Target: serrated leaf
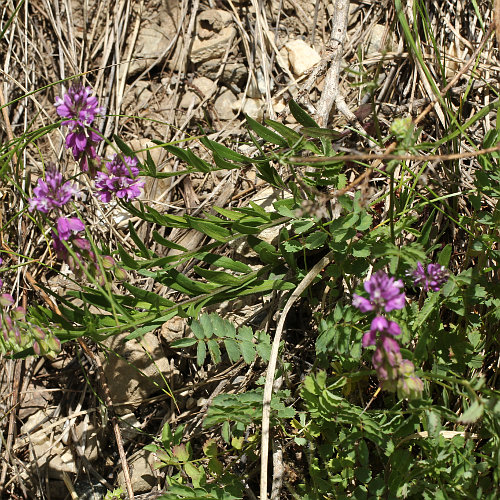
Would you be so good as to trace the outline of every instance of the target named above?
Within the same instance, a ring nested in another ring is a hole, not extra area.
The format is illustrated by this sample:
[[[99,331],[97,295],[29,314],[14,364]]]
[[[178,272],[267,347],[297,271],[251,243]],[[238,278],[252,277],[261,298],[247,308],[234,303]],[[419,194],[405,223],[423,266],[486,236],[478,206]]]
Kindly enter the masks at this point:
[[[181,462],[187,462],[189,459],[189,453],[185,445],[183,444],[179,444],[181,445],[176,445],[172,447],[172,453],[175,458]]]
[[[187,462],[184,466],[184,469],[186,473],[191,479],[193,483],[193,486],[196,488],[200,487],[201,482],[204,477],[204,473],[202,468],[199,469],[192,464],[191,462]]]

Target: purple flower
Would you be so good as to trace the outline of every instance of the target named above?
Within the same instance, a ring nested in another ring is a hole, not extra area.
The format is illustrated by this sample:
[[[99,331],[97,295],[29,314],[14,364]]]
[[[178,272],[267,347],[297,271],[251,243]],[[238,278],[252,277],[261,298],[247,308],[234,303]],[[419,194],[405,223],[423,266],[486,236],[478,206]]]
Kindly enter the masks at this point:
[[[69,88],[66,94],[61,97],[56,97],[55,105],[58,114],[63,118],[69,118],[61,124],[67,126],[71,130],[78,126],[84,128],[90,126],[94,120],[97,114],[102,114],[104,109],[99,107],[97,97],[91,96],[92,90],[91,86],[84,87],[82,84],[78,83]]]
[[[40,178],[36,187],[33,189],[34,197],[29,199],[29,211],[36,209],[46,214],[53,208],[60,208],[70,201],[73,195],[77,194],[77,190],[69,181],[64,183],[62,174],[56,170],[55,165],[47,169],[45,181]]]
[[[107,203],[111,201],[113,194],[128,201],[139,196],[144,185],[144,182],[136,178],[139,173],[137,166],[137,159],[126,156],[122,158],[115,154],[111,161],[106,164],[107,173],[103,172],[98,172],[95,184],[100,198],[102,202]]]
[[[358,308],[363,312],[373,311],[372,310],[389,312],[396,309],[402,309],[405,304],[405,294],[400,290],[403,286],[403,282],[390,277],[383,271],[379,270],[368,279],[364,284],[364,288],[371,298],[367,299],[355,294],[353,296],[353,305]]]
[[[363,336],[362,344],[364,348],[370,345],[374,345],[376,342],[377,333],[380,332],[383,334],[389,334],[393,336],[397,336],[401,334],[401,330],[398,324],[392,321],[387,320],[384,316],[376,316],[372,321],[370,330]]]
[[[398,379],[398,369],[402,361],[402,358],[398,342],[388,335],[383,334],[377,345],[377,346],[372,358],[372,362],[377,373],[379,380],[383,383],[390,383]]]
[[[426,292],[429,290],[438,291],[448,279],[449,274],[446,268],[437,264],[428,264],[426,270],[424,268],[421,262],[417,262],[417,266],[415,270],[407,273],[414,281],[414,285],[418,287],[419,285]]]
[[[79,83],[69,88],[68,92],[61,97],[56,97],[55,103],[57,112],[61,117],[69,119],[62,122],[62,125],[67,126],[70,131],[66,138],[66,147],[71,150],[76,161],[80,161],[80,166],[83,171],[90,171],[93,176],[96,169],[94,164],[98,157],[96,151],[96,145],[102,140],[101,136],[90,128],[97,114],[104,114],[104,108],[99,107],[96,96],[91,96],[92,92],[91,87],[85,87]]]
[[[57,229],[60,240],[68,241],[72,234],[81,231],[85,229],[84,223],[80,219],[76,217],[69,218],[63,217],[59,217],[57,220]]]
[[[96,144],[103,139],[95,132],[87,128],[78,127],[68,134],[66,138],[66,148],[71,149],[75,159],[80,159],[83,155],[87,156],[91,159],[95,159],[97,155],[95,148]]]

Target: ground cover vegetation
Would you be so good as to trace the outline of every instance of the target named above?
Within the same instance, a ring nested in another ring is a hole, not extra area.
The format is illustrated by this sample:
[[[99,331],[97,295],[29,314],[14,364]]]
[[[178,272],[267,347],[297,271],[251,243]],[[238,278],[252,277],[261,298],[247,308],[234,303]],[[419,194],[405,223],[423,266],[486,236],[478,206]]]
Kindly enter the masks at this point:
[[[1,495],[7,498],[311,499],[498,498],[500,462],[500,394],[498,389],[500,312],[498,59],[493,3],[423,1],[337,2],[144,2],[102,6],[102,2],[6,2],[1,12],[0,41],[2,45],[1,240]],[[320,38],[331,50],[301,71],[293,42],[308,40],[310,50]],[[349,7],[341,59],[329,34],[342,24],[333,8]],[[312,85],[307,78],[321,65],[338,64],[345,60],[340,87],[318,72]],[[320,112],[328,93],[336,103],[332,114]],[[155,56],[144,54],[147,37],[155,39]],[[34,54],[58,64],[35,65]],[[165,16],[161,22],[150,15],[155,8]],[[165,46],[157,37],[170,28]],[[202,76],[214,85],[200,90]]]

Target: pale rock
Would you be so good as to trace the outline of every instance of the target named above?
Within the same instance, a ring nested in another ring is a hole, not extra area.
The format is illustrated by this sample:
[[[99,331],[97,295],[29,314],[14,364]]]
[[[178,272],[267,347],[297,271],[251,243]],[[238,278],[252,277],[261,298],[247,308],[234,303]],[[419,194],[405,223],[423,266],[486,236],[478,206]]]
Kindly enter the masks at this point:
[[[381,24],[375,24],[370,33],[369,41],[366,49],[365,56],[367,57],[381,54],[381,53],[394,51],[397,46],[397,43],[393,33],[389,28]]]
[[[148,332],[140,339],[135,339],[124,342],[127,333],[112,336],[102,342],[109,350],[105,356],[101,352],[100,356],[104,366],[104,370],[110,393],[116,412],[121,415],[129,413],[139,407],[144,400],[165,387],[165,380],[169,378],[170,364],[168,360],[164,355],[162,347],[154,333]]]
[[[199,14],[198,19],[198,29],[197,34],[199,38],[203,40],[214,36],[214,33],[218,33],[224,28],[231,24],[232,20],[232,15],[230,12],[218,9],[208,9]]]
[[[244,101],[242,112],[257,121],[261,121],[263,117],[263,102],[259,99],[255,99],[249,98]],[[240,99],[233,102],[232,109],[237,113],[241,107],[242,101]]]
[[[282,98],[277,98],[279,99],[274,98],[272,101],[272,104],[274,112],[277,114],[281,113],[286,107],[286,104],[284,99]]]
[[[176,316],[163,324],[161,328],[160,334],[165,341],[169,344],[174,341],[183,338],[186,334],[187,323],[185,318],[178,317]]]
[[[201,101],[199,97],[196,93],[191,91],[186,91],[183,95],[179,104],[179,107],[186,110],[199,104]]]
[[[217,98],[214,104],[214,108],[220,120],[232,120],[236,116],[234,111],[232,108],[233,105],[237,100],[236,96],[230,90],[226,90]]]
[[[205,40],[202,40],[198,37],[195,38],[191,49],[190,58],[193,63],[200,63],[208,60],[221,59],[224,55],[229,42],[233,39],[236,34],[236,29],[232,26],[227,26],[218,33],[211,37]]]
[[[29,417],[21,429],[22,434],[29,433],[30,451],[30,467],[32,475],[46,466],[49,478],[61,478],[63,472],[76,474],[78,458],[74,456],[70,446],[63,443],[62,435],[66,434],[65,443],[72,439],[68,429],[63,429],[63,425],[52,428],[49,433],[43,426],[51,424],[50,420],[46,423],[41,423],[47,418],[47,413],[40,410]],[[97,429],[91,424],[86,425],[83,421],[76,426],[75,433],[79,444],[84,451],[86,458],[90,461],[95,461],[99,455],[99,443]],[[35,427],[39,424],[43,425],[38,431],[29,432]]]
[[[141,449],[131,457],[128,461],[131,483],[133,486],[134,493],[149,493],[157,484],[157,480],[153,473],[153,465],[155,461],[153,453],[143,449]],[[121,471],[118,476],[118,482],[124,491],[126,491],[126,487],[124,479],[123,471]]]
[[[308,45],[305,41],[298,39],[287,42],[285,46],[288,52],[288,56],[293,72],[296,76],[300,76],[319,62],[322,59],[316,50]]]
[[[133,58],[129,66],[128,76],[137,74],[145,70],[156,62],[160,64],[167,55],[166,51],[176,35],[178,19],[180,10],[180,3],[176,0],[167,0],[161,3],[161,7],[153,13],[146,12],[146,14],[141,21],[137,39],[134,47]],[[128,47],[123,52],[127,53]]]
[[[203,97],[208,97],[216,91],[216,86],[215,82],[204,76],[201,76],[193,79],[192,84],[196,89],[200,91]]]

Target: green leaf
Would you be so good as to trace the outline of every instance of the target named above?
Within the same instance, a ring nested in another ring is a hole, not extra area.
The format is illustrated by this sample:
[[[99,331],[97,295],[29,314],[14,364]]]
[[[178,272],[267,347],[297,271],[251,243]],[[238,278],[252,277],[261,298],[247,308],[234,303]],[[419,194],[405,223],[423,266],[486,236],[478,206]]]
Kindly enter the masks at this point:
[[[316,127],[301,127],[301,133],[310,137],[317,138],[322,138],[332,140],[337,140],[343,136],[340,132],[329,129],[322,128]]]
[[[305,243],[305,247],[310,250],[311,250],[322,247],[328,238],[328,234],[324,232],[320,231],[317,231],[307,236]]]
[[[197,362],[198,366],[202,366],[203,365],[206,358],[206,345],[204,341],[203,340],[198,343],[197,348]]]
[[[216,340],[212,339],[211,339],[207,341],[207,346],[213,361],[215,364],[219,364],[221,361],[221,354],[220,349]]]
[[[459,422],[465,424],[471,424],[475,422],[481,418],[484,412],[484,405],[479,400],[475,400],[470,406],[458,419]]]
[[[128,254],[119,243],[118,248],[118,252],[120,256],[120,258],[123,264],[130,269],[136,269],[138,268],[138,264],[135,260],[135,259],[128,255]]]
[[[254,160],[238,153],[216,142],[211,140],[206,137],[200,139],[201,143],[210,150],[218,154],[222,158],[237,162],[246,164],[250,164],[254,163]]]
[[[231,236],[231,232],[225,228],[212,222],[188,216],[185,216],[186,219],[191,227],[216,240],[225,243],[230,236]]]
[[[135,158],[135,153],[117,134],[113,135],[113,139],[116,144],[123,154],[130,157]]]
[[[224,345],[225,347],[230,360],[233,363],[237,362],[240,359],[241,355],[240,350],[238,344],[235,340],[230,338],[226,338],[224,341]]]
[[[438,264],[442,266],[447,267],[449,264],[452,252],[452,246],[451,244],[447,244],[442,250],[439,255],[438,258]]]
[[[242,340],[240,346],[242,355],[245,362],[245,363],[250,364],[254,361],[256,353],[256,349],[255,345],[251,342],[244,340]]]
[[[249,127],[263,139],[268,142],[282,147],[287,147],[288,145],[287,141],[282,137],[267,128],[250,117],[251,116],[246,115],[246,120]]]
[[[295,100],[290,99],[289,104],[289,109],[293,116],[297,121],[299,123],[305,127],[320,128],[316,122],[303,108],[299,106]]]
[[[197,274],[211,282],[224,285],[239,286],[244,283],[247,277],[246,276],[238,277],[231,275],[224,271],[214,271],[201,268],[198,266],[194,266],[194,269]]]
[[[193,333],[197,339],[201,340],[205,339],[206,335],[203,326],[200,321],[196,320],[193,320],[190,325],[190,327]]]
[[[211,166],[207,162],[203,160],[193,153],[188,149],[183,149],[176,146],[170,145],[163,145],[163,148],[177,157],[192,167],[197,171],[204,172],[209,172],[212,170]]]
[[[181,251],[182,252],[186,252],[189,250],[184,247],[175,243],[170,241],[162,236],[155,230],[154,232],[153,230],[153,239],[158,243],[167,248]]]
[[[166,422],[163,427],[162,432],[161,438],[162,444],[164,448],[170,448],[173,436],[170,426],[168,422]]]
[[[237,272],[244,273],[249,273],[253,270],[246,264],[242,262],[234,260],[228,257],[223,256],[207,252],[201,252],[196,254],[196,258],[202,261],[217,267],[219,267]]]
[[[196,338],[182,338],[171,342],[170,347],[173,348],[180,348],[189,347],[197,343],[198,342]]]

